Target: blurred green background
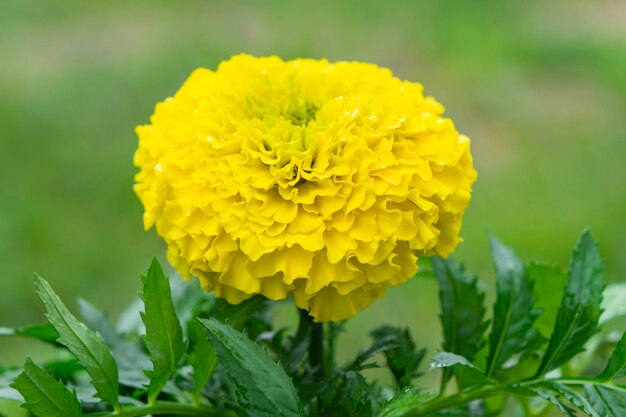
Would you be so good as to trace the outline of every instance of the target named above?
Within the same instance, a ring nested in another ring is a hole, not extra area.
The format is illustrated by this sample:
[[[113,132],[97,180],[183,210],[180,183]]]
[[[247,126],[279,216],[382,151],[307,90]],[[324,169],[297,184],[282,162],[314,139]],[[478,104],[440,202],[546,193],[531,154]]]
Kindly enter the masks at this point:
[[[626,52],[626,3],[620,1],[565,0],[512,2],[484,1],[225,1],[64,1],[2,0],[0,8],[0,326],[17,326],[42,321],[42,308],[34,293],[33,271],[45,276],[68,303],[80,295],[116,316],[141,286],[139,278],[154,254],[164,261],[164,245],[153,232],[143,232],[140,206],[131,189],[135,170],[131,161],[137,142],[133,127],[147,122],[155,103],[174,93],[193,69],[202,66],[212,68],[235,53],[368,61],[391,68],[397,76],[423,83],[427,93],[445,104],[458,129],[472,138],[473,153],[479,177],[463,229],[464,242],[455,255],[490,283],[492,275],[484,229],[488,227],[526,259],[539,259],[566,264],[578,234],[587,225],[591,227],[605,256],[608,281],[626,278]],[[436,286],[429,280],[416,280],[392,291],[352,322],[345,350],[354,350],[366,343],[368,329],[383,321],[412,326],[418,342],[435,352],[440,336]],[[42,355],[40,346],[25,341],[0,339],[0,365],[20,364],[26,355]]]

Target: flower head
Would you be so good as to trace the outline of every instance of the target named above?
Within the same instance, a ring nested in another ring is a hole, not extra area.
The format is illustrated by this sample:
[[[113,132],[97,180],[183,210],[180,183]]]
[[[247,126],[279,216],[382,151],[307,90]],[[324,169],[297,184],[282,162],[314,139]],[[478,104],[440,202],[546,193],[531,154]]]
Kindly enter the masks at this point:
[[[144,223],[147,230],[154,226],[168,244],[168,259],[184,277],[197,276],[203,288],[236,304],[258,293],[275,300],[290,297],[320,322],[346,319],[384,294],[386,286],[404,283],[416,273],[418,256],[435,254],[446,257],[458,245],[461,222],[475,178],[468,138],[458,133],[451,120],[441,116],[445,108],[431,97],[424,97],[421,85],[394,78],[389,70],[365,63],[301,59],[286,62],[276,57],[258,58],[242,54],[220,64],[217,70],[197,69],[174,96],[157,105],[150,125],[138,126],[139,146],[134,159],[139,169],[134,188],[145,208]]]

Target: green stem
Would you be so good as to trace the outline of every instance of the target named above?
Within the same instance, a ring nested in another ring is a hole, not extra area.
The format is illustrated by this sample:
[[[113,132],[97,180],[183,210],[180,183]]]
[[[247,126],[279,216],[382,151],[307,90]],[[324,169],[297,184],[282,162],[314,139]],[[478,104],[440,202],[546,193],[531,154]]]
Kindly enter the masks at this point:
[[[500,386],[487,386],[445,397],[440,397],[432,401],[423,404],[403,414],[402,417],[421,417],[439,411],[466,404],[475,400],[487,398],[502,393],[504,389]]]
[[[129,407],[116,412],[102,412],[87,414],[86,417],[138,417],[150,415],[165,415],[163,414],[173,415],[199,417],[233,417],[237,415],[231,411],[219,410],[211,407],[196,405],[184,404],[165,402],[157,402],[151,405],[133,407]]]
[[[316,374],[320,379],[325,375],[324,363],[324,333],[323,324],[313,322],[311,328],[311,343],[309,349],[309,353],[310,363],[313,368],[317,369]]]
[[[300,319],[300,324],[296,336],[296,340],[301,340],[306,332],[308,331],[310,336],[310,342],[308,351],[309,355],[309,360],[310,366],[316,370],[316,376],[321,379],[325,375],[324,358],[324,331],[323,324],[314,322],[312,318],[306,310],[299,309]]]

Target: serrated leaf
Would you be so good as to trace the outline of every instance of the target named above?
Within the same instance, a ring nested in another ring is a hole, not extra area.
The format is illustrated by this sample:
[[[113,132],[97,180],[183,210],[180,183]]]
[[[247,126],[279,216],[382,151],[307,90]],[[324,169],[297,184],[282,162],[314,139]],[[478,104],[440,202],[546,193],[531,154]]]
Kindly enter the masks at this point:
[[[153,370],[145,372],[150,379],[148,389],[149,402],[153,402],[164,387],[177,368],[178,363],[183,355],[185,350],[182,333],[182,329],[173,304],[169,282],[155,257],[146,276],[142,276],[143,286],[142,298],[144,302],[145,310],[141,315],[146,328],[145,343],[153,363]]]
[[[342,391],[340,401],[343,408],[350,411],[354,415],[360,415],[365,414],[362,409],[368,405],[369,396],[371,388],[368,384],[364,376],[360,372],[352,371],[348,371],[344,376],[344,380],[342,386]]]
[[[69,391],[60,381],[56,381],[45,371],[36,365],[28,358],[25,363],[24,370],[16,379],[12,385],[23,397],[25,401],[21,406],[29,410],[38,417],[81,417],[83,416],[79,402],[75,394]]]
[[[488,322],[484,320],[485,311],[484,304],[485,293],[479,289],[479,282],[477,276],[471,276],[465,272],[462,264],[456,262],[435,257],[432,262],[435,275],[439,285],[439,295],[441,307],[440,317],[444,333],[443,350],[461,355],[472,361],[484,344],[484,333],[488,326]],[[445,369],[442,375],[442,382],[444,386],[452,375],[452,371]]]
[[[567,406],[567,405],[552,392],[538,387],[531,387],[530,389],[536,394],[540,397],[548,401],[555,406],[564,415],[568,417],[577,417],[576,411]]]
[[[587,415],[594,417],[599,417],[598,413],[594,411],[593,407],[585,397],[579,392],[568,386],[564,384],[557,383],[551,382],[546,382],[541,384],[544,387],[553,391],[562,396],[579,409]]]
[[[100,335],[89,328],[73,316],[45,280],[37,275],[35,283],[38,293],[47,311],[46,317],[53,326],[60,336],[58,341],[69,349],[83,366],[92,379],[92,383],[96,390],[99,397],[117,409],[119,405],[118,398],[119,391],[118,372],[117,366],[111,352]]]
[[[34,338],[47,343],[58,345],[59,334],[50,323],[42,325],[37,325],[15,328],[0,327],[0,336],[18,336]]]
[[[534,325],[546,339],[550,337],[555,324],[560,301],[559,294],[563,294],[567,281],[567,274],[557,265],[541,263],[532,263],[526,266],[526,271],[528,278],[534,283],[534,293],[537,299],[535,305],[537,309],[541,310],[541,313],[536,320]]]
[[[584,350],[584,345],[598,330],[597,326],[601,311],[601,306],[603,287],[602,280],[603,266],[595,243],[590,232],[586,230],[582,235],[574,252],[570,267],[568,281],[558,313],[556,323],[547,349],[537,374],[538,376],[553,369],[558,368],[578,353]]]
[[[509,359],[517,353],[524,352],[531,342],[537,339],[538,333],[532,326],[539,313],[534,307],[535,299],[532,282],[526,275],[524,266],[511,249],[505,246],[496,237],[490,236],[490,243],[493,259],[495,264],[497,283],[497,295],[494,307],[492,331],[489,340],[489,353],[486,370],[487,378],[499,369]]]
[[[626,373],[626,333],[624,333],[615,348],[605,368],[598,378],[607,381],[611,381],[622,376]]]
[[[192,346],[192,351],[189,356],[188,360],[193,369],[193,377],[195,384],[193,392],[195,400],[198,400],[204,387],[212,374],[217,364],[217,358],[216,353],[209,341],[207,333],[203,325],[195,320],[189,323],[189,328],[188,332]]]
[[[596,413],[601,417],[621,417],[626,416],[626,387],[615,385],[610,388],[604,385],[596,384],[585,385],[585,392],[588,400]]]
[[[414,387],[408,387],[395,395],[392,399],[383,404],[383,405],[375,417],[402,417],[408,412],[416,408],[422,404],[436,397],[434,394],[426,391],[419,391]]]
[[[433,266],[440,290],[441,314],[441,319],[444,330],[443,350],[463,356],[471,361],[483,346],[483,335],[489,323],[484,320],[485,310],[484,305],[485,293],[479,289],[479,282],[477,276],[471,276],[465,272],[462,265],[449,259],[433,258]]]
[[[241,333],[230,326],[212,318],[208,320],[204,319],[198,319],[208,329],[209,339],[228,375],[230,381],[235,387],[240,406],[247,416],[254,417],[272,417],[280,415],[286,417],[304,417],[304,411],[296,392],[294,385],[281,366],[272,361],[265,351]]]
[[[387,325],[384,325],[369,333],[375,340],[373,345],[370,349],[359,356],[366,357],[370,357],[377,353],[383,353],[385,357],[388,367],[392,373],[397,384],[401,388],[410,384],[411,380],[417,375],[417,370],[426,353],[425,349],[417,349],[408,329],[404,329]]]

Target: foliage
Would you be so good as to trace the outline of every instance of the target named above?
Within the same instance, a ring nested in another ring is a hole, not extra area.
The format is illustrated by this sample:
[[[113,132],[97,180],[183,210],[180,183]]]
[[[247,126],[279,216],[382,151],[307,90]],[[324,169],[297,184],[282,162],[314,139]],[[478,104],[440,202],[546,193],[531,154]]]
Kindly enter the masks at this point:
[[[475,417],[500,415],[541,416],[554,410],[568,416],[623,416],[626,412],[626,386],[619,382],[626,370],[626,335],[612,339],[599,332],[600,316],[619,314],[608,304],[603,304],[602,261],[590,232],[585,231],[577,244],[567,276],[553,266],[534,263],[525,266],[513,252],[494,237],[491,243],[497,278],[493,318],[486,320],[484,285],[455,261],[434,258],[432,268],[440,287],[441,317],[443,335],[442,352],[427,352],[414,341],[408,330],[385,325],[371,332],[372,344],[343,366],[336,363],[333,346],[342,329],[341,323],[317,324],[302,313],[298,330],[274,328],[270,319],[271,303],[259,296],[234,307],[189,284],[172,287],[155,260],[143,280],[143,323],[127,314],[114,326],[106,315],[84,300],[78,305],[82,322],[69,311],[44,279],[37,277],[36,286],[47,311],[48,325],[2,330],[0,335],[38,338],[74,355],[79,364],[65,356],[39,365],[27,358],[23,369],[0,369],[0,397],[21,402],[36,417],[223,416],[353,416],[378,417],[461,416]],[[441,370],[441,390],[437,393],[420,388],[419,378],[428,366],[422,360],[430,355],[430,372]],[[371,379],[368,369],[386,367],[393,385]],[[608,345],[614,346],[605,364],[597,367],[597,355]],[[559,305],[546,299],[557,295],[555,288],[563,294]],[[552,289],[550,294],[539,293],[536,288]],[[140,311],[135,304],[129,311]],[[551,285],[541,280],[554,279]]]

